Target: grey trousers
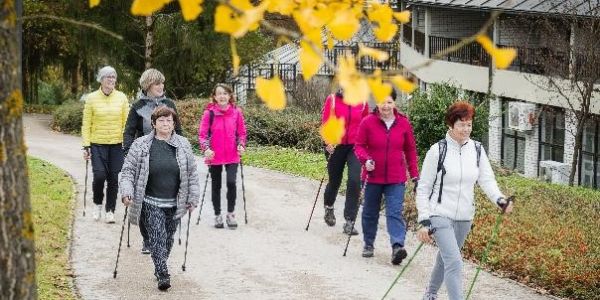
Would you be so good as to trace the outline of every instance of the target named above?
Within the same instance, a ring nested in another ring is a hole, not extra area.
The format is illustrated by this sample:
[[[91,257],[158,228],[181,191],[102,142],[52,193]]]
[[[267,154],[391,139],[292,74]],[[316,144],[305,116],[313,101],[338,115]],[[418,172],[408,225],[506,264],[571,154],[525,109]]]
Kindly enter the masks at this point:
[[[432,273],[429,285],[427,289],[427,293],[432,294],[436,294],[445,280],[449,300],[464,300],[462,288],[462,273],[463,263],[460,251],[471,228],[472,221],[455,221],[444,217],[434,216],[430,218],[432,228],[436,229],[434,237],[439,250]]]

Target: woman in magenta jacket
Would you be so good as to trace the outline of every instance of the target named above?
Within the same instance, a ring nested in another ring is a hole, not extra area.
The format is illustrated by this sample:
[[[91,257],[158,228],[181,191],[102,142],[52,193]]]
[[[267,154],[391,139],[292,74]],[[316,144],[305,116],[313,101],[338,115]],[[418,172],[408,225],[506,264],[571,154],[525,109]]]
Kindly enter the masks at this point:
[[[398,112],[395,107],[396,94],[394,90],[383,103],[377,105],[376,109],[362,121],[359,128],[355,146],[356,155],[367,171],[365,193],[362,216],[362,225],[364,236],[364,242],[363,257],[372,257],[374,253],[374,245],[377,229],[382,196],[385,196],[385,207],[387,227],[392,247],[392,263],[397,266],[407,255],[404,244],[406,229],[402,214],[407,170],[414,182],[418,179],[417,152],[412,126],[406,116]]]
[[[344,103],[342,91],[331,95],[326,98],[322,113],[322,123],[326,122],[333,112],[337,118],[343,118],[345,121],[345,133],[340,144],[336,145],[325,145],[325,153],[327,160],[327,167],[329,180],[325,189],[324,196],[325,215],[324,218],[327,225],[334,226],[336,222],[334,211],[334,205],[342,179],[345,166],[348,166],[347,175],[347,181],[346,198],[344,212],[344,217],[346,221],[343,227],[343,233],[348,234],[357,235],[358,233],[354,228],[353,224],[356,218],[358,209],[358,202],[360,191],[360,164],[354,153],[354,145],[360,122],[368,113],[369,108],[367,103],[351,106]]]
[[[212,201],[215,215],[215,228],[224,228],[223,219],[221,215],[221,203],[220,194],[222,183],[221,174],[224,166],[226,171],[227,199],[227,211],[226,222],[229,228],[234,229],[238,226],[235,215],[237,167],[240,162],[240,156],[244,152],[246,143],[246,128],[242,110],[235,105],[232,87],[224,84],[217,84],[211,95],[212,102],[207,105],[201,120],[198,133],[200,148],[204,152],[205,162],[209,167],[209,171],[211,178]]]

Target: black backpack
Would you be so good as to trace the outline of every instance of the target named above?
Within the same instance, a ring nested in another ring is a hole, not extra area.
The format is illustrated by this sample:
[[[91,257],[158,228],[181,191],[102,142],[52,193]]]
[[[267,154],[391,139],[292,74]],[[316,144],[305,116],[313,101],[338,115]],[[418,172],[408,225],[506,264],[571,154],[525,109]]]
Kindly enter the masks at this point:
[[[443,186],[444,178],[446,172],[445,168],[443,164],[446,156],[447,150],[447,140],[444,138],[437,143],[439,148],[439,155],[437,167],[436,177],[433,184],[431,193],[429,197],[430,199],[433,194],[433,188],[434,188],[438,178],[437,174],[441,171],[442,172],[440,182],[439,193],[437,202],[441,204],[441,198]],[[478,169],[481,155],[481,148],[482,146],[480,142],[474,141],[476,151],[477,155],[477,165]]]

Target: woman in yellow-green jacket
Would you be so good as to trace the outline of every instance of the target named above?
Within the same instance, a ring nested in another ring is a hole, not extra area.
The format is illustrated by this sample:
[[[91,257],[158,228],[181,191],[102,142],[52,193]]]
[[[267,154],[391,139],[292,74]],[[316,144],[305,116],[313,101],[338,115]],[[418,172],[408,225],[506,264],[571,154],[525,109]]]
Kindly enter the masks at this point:
[[[107,184],[106,192],[105,221],[110,224],[115,222],[114,214],[118,189],[118,175],[123,164],[124,156],[122,147],[123,133],[129,109],[129,105],[125,94],[115,89],[117,74],[114,68],[110,66],[105,66],[98,71],[97,80],[101,85],[98,90],[87,95],[85,101],[82,124],[82,136],[83,140],[84,160],[92,160],[93,180],[93,201],[95,205],[93,212],[94,220],[99,220],[101,216],[105,181]]]

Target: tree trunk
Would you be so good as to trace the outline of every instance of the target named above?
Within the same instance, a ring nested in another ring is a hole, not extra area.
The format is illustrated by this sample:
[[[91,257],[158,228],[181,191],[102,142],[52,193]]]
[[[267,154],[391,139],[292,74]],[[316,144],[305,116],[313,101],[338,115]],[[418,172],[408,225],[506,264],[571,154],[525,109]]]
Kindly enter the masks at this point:
[[[573,159],[571,165],[571,170],[569,176],[569,185],[573,187],[578,164],[581,157],[582,140],[584,124],[585,124],[584,120],[578,117],[578,122],[575,137],[575,142]]]
[[[145,18],[146,37],[145,40],[145,67],[146,69],[151,68],[152,64],[152,53],[154,41],[153,39],[154,17],[151,15]]]
[[[0,71],[0,104],[0,277],[0,299],[37,299],[37,294],[35,278],[34,241],[26,162],[26,148],[23,138],[22,114],[23,108],[23,99],[20,87],[20,54],[18,41],[19,37],[16,16],[21,14],[22,1],[6,0],[0,7]]]

